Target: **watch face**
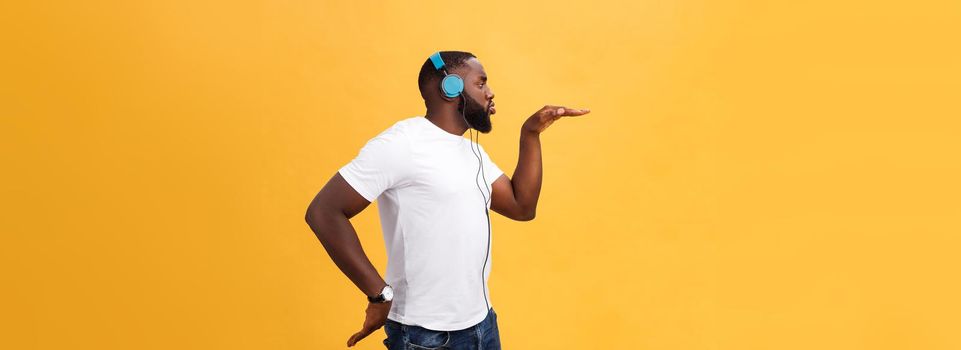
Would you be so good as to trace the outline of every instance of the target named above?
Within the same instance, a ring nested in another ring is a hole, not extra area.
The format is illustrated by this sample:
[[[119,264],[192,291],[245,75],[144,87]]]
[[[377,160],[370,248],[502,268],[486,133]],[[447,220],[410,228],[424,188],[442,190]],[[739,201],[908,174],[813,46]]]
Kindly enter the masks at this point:
[[[389,301],[393,299],[393,291],[391,287],[387,285],[383,291],[384,298]]]

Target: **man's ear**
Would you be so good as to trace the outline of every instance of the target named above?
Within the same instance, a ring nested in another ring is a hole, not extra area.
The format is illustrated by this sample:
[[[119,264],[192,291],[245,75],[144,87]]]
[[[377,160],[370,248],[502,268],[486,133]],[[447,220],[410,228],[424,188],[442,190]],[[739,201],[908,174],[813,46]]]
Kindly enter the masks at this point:
[[[444,101],[448,102],[452,102],[457,101],[459,107],[462,103],[466,102],[464,100],[464,94],[463,92],[457,96],[452,98],[451,97],[447,97],[444,93],[440,92],[438,92],[438,94]]]

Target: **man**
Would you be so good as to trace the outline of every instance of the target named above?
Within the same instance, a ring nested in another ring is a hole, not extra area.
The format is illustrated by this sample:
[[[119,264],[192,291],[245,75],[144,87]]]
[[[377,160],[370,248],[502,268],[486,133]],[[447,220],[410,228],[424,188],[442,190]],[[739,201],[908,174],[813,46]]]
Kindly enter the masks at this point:
[[[521,127],[519,160],[512,178],[508,178],[490,158],[480,145],[462,136],[470,128],[486,134],[492,130],[490,115],[495,114],[494,93],[488,85],[486,72],[475,56],[468,52],[444,51],[432,55],[421,68],[418,84],[427,109],[424,117],[416,116],[399,121],[367,142],[354,159],[338,171],[318,193],[307,209],[306,220],[336,264],[367,297],[366,319],[361,330],[348,339],[349,348],[384,325],[387,338],[383,343],[390,349],[427,348],[464,349],[500,349],[499,335],[487,285],[491,263],[490,257],[491,235],[488,208],[513,220],[526,221],[534,219],[542,180],[540,134],[555,121],[564,116],[581,116],[590,111],[556,106],[545,106],[528,118]],[[379,213],[388,255],[386,279],[382,279],[365,254],[349,219],[366,208],[373,200],[379,200]]]

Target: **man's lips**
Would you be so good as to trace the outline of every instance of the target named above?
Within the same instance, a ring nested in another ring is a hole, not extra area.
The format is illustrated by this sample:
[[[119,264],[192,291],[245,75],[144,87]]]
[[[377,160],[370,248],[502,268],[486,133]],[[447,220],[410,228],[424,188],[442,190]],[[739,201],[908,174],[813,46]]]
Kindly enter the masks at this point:
[[[492,101],[489,108],[490,114],[496,114],[496,110],[495,105]]]

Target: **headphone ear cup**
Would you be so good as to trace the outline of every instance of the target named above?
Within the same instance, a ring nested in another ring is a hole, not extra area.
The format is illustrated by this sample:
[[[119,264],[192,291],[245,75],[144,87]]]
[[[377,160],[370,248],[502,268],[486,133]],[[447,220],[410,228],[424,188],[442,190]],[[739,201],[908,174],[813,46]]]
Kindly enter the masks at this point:
[[[453,98],[458,96],[462,93],[464,88],[464,84],[463,80],[459,75],[455,74],[447,74],[441,82],[441,89],[445,96],[449,98]]]

